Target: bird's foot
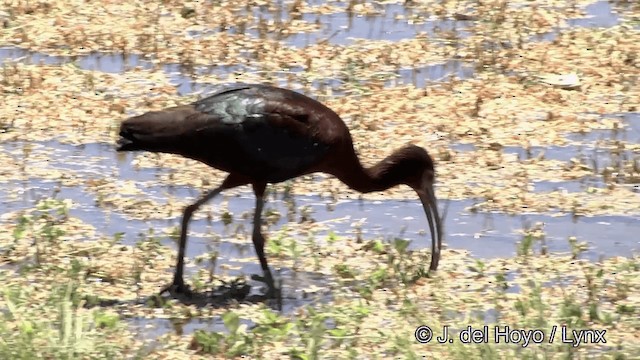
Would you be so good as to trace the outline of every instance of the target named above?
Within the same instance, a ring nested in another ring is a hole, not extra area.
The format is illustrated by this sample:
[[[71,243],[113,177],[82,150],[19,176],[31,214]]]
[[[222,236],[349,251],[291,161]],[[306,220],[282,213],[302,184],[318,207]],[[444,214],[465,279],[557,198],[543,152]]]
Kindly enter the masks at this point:
[[[255,274],[251,276],[251,280],[262,282],[267,286],[267,292],[263,295],[267,298],[270,299],[279,297],[280,295],[279,289],[276,289],[273,279],[271,276],[262,276]]]
[[[189,286],[185,284],[183,280],[178,280],[174,279],[174,281],[169,285],[165,287],[160,291],[160,295],[167,293],[171,294],[173,296],[180,294],[185,295],[190,297],[193,293]]]

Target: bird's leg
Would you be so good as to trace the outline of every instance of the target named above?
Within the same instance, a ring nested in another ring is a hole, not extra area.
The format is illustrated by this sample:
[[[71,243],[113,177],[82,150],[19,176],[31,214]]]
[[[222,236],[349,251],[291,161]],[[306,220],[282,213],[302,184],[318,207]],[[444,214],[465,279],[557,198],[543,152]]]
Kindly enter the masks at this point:
[[[256,203],[253,221],[253,231],[252,238],[255,250],[259,259],[264,275],[263,277],[255,275],[251,277],[252,279],[263,282],[267,285],[268,288],[266,296],[270,298],[276,296],[276,291],[274,281],[267,262],[264,252],[265,239],[264,238],[261,231],[261,225],[262,223],[261,216],[264,205],[264,192],[267,184],[255,184],[254,182],[253,187],[256,198]]]
[[[183,277],[184,263],[184,258],[185,254],[188,228],[188,225],[193,214],[201,205],[210,200],[217,195],[224,189],[229,188],[224,184],[227,183],[228,177],[223,184],[217,188],[209,192],[203,196],[194,203],[186,207],[183,214],[181,225],[181,231],[178,252],[177,263],[172,284],[163,289],[160,294],[173,291],[180,293],[189,293],[190,291],[187,286],[185,286]]]

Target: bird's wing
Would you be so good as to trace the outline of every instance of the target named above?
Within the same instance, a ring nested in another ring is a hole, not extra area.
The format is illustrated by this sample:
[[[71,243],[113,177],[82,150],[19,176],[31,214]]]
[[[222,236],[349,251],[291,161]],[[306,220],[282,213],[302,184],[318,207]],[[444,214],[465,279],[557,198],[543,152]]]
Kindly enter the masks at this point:
[[[248,117],[254,117],[262,112],[262,106],[260,106],[264,101],[263,99],[247,96],[246,91],[252,89],[249,87],[240,87],[227,90],[197,101],[193,103],[195,111],[206,114],[225,124],[237,124],[242,122]]]
[[[319,104],[313,100],[293,91],[262,85],[247,85],[231,88],[193,103],[195,111],[209,115],[213,122],[232,125],[244,123],[248,120],[253,121],[268,121],[274,126],[292,127],[290,130],[302,130],[299,126],[309,125],[309,119],[313,108]],[[281,122],[286,120],[293,121],[293,123],[285,124]]]
[[[190,123],[199,135],[195,136],[215,143],[227,153],[232,152],[243,159],[243,165],[234,164],[237,170],[247,175],[258,176],[252,172],[269,174],[269,181],[284,179],[293,176],[321,160],[329,145],[320,137],[322,121],[324,106],[314,100],[293,91],[260,85],[233,88],[200,100],[192,104],[196,112],[186,122]],[[227,161],[221,157],[215,159],[219,163]],[[232,168],[230,163],[226,168]]]

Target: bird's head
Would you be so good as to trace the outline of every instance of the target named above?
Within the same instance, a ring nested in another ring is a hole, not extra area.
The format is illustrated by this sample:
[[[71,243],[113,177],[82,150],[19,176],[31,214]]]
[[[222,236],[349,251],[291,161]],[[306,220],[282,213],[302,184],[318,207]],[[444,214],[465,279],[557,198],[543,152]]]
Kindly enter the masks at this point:
[[[397,150],[385,160],[384,165],[380,170],[382,177],[393,183],[409,185],[417,193],[420,199],[427,218],[432,238],[432,258],[430,266],[430,270],[436,270],[440,259],[440,252],[442,241],[442,228],[441,219],[439,215],[434,188],[435,176],[435,172],[434,161],[424,148],[414,145],[408,145]]]
[[[385,179],[388,187],[401,184],[407,185],[417,190],[424,187],[425,182],[433,184],[435,177],[434,161],[424,148],[414,145],[407,145],[395,151],[381,163],[377,170],[379,177]]]

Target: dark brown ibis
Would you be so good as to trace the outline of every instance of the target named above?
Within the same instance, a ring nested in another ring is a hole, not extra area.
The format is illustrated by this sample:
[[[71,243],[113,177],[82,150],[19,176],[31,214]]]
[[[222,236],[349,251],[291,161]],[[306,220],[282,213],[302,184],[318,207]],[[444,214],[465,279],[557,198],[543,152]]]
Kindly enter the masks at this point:
[[[439,262],[442,237],[442,228],[433,187],[435,174],[434,162],[425,149],[414,145],[407,145],[396,150],[386,158],[369,168],[363,167],[356,154],[348,128],[338,115],[320,102],[293,91],[265,85],[239,85],[190,104],[147,113],[127,119],[121,125],[117,151],[146,151],[176,154],[199,161],[229,173],[221,185],[207,193],[185,209],[182,220],[177,262],[173,282],[169,288],[178,292],[187,292],[183,278],[184,258],[188,226],[191,216],[200,206],[226,189],[251,184],[256,198],[252,238],[264,275],[256,278],[266,283],[268,287],[267,297],[275,294],[274,282],[264,254],[265,240],[261,232],[261,215],[264,205],[264,194],[267,183],[276,183],[317,171],[331,174],[356,191],[363,193],[385,190],[398,185],[407,185],[416,191],[426,214],[432,238],[432,255],[430,270],[436,270]]]

